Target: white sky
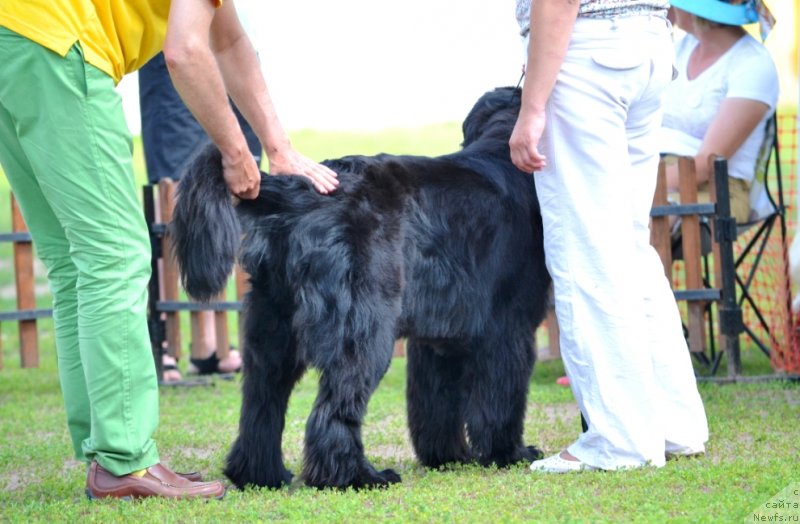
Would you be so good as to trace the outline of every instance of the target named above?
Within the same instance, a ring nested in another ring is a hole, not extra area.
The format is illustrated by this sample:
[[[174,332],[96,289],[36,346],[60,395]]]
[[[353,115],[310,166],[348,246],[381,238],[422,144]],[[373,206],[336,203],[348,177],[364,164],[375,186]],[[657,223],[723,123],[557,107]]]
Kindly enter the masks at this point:
[[[515,0],[404,0],[391,2],[384,0],[235,0],[240,16],[260,54],[264,72],[281,120],[286,129],[373,129],[462,120],[474,102],[482,93],[496,86],[515,85],[520,76],[523,52],[514,15]],[[120,85],[130,126],[135,135],[139,131],[137,78],[130,74]]]

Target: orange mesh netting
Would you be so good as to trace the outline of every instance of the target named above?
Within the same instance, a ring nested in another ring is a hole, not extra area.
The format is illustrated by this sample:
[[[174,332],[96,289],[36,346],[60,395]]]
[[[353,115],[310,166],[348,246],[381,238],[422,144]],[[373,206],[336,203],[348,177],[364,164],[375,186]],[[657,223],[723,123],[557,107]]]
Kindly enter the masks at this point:
[[[782,255],[785,270],[783,288],[780,292],[788,295],[787,300],[791,301],[793,294],[793,287],[789,277],[788,247],[797,231],[798,219],[797,204],[798,168],[798,129],[800,125],[796,107],[791,111],[784,110],[778,120],[779,148],[783,182],[784,200],[787,210],[786,216],[787,238],[782,250],[774,254],[775,259]],[[780,346],[773,351],[771,358],[774,369],[784,371],[790,374],[800,374],[800,337],[797,331],[800,319],[786,310],[787,320],[782,320],[777,314],[774,322],[786,322],[788,332],[788,343]],[[775,302],[779,301],[776,296]]]
[[[794,330],[800,320],[792,315],[790,306],[793,295],[788,256],[788,248],[794,234],[797,221],[796,211],[798,164],[798,127],[797,112],[794,108],[790,110],[782,109],[778,117],[779,156],[782,182],[783,202],[786,209],[785,240],[781,230],[782,225],[779,219],[774,221],[771,230],[748,249],[748,244],[760,231],[759,225],[754,226],[739,234],[734,245],[734,255],[737,259],[747,250],[737,269],[737,275],[748,291],[745,295],[737,284],[737,296],[742,308],[743,319],[746,329],[741,338],[742,351],[759,351],[759,343],[769,352],[772,369],[789,374],[800,374],[800,337]],[[769,190],[779,205],[777,172],[773,155],[767,177]],[[675,289],[685,289],[683,261],[676,261],[673,267],[673,283]],[[686,302],[679,304],[682,316],[686,318]],[[718,325],[714,333],[718,336]]]
[[[779,158],[781,170],[783,201],[786,211],[785,236],[781,230],[782,224],[776,220],[770,233],[756,243],[746,255],[737,269],[738,276],[746,285],[749,281],[748,291],[749,299],[739,290],[738,297],[741,301],[744,324],[753,336],[745,332],[741,341],[743,350],[756,349],[756,339],[766,346],[770,353],[771,364],[775,371],[793,374],[800,373],[800,347],[795,339],[794,322],[790,307],[792,295],[788,254],[788,247],[794,233],[797,219],[796,201],[797,195],[797,110],[783,110],[778,117]],[[749,242],[758,233],[758,227],[753,227],[738,236],[733,252],[737,258],[742,254]],[[768,185],[778,204],[778,182],[774,156],[768,175]],[[763,248],[760,261],[757,253]],[[759,264],[754,272],[754,264]]]

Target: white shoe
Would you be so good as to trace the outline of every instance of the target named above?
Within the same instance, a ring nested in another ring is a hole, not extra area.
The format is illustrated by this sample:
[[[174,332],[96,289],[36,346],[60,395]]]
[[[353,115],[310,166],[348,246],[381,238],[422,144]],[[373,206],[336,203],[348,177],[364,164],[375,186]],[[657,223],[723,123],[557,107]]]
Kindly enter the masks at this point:
[[[705,448],[702,444],[698,446],[688,446],[676,447],[666,451],[665,455],[667,459],[672,459],[680,457],[693,457],[703,455],[705,452]]]
[[[549,473],[566,473],[582,471],[595,471],[600,469],[586,464],[578,460],[567,460],[561,457],[560,453],[544,459],[535,461],[530,466],[530,470],[535,471]]]

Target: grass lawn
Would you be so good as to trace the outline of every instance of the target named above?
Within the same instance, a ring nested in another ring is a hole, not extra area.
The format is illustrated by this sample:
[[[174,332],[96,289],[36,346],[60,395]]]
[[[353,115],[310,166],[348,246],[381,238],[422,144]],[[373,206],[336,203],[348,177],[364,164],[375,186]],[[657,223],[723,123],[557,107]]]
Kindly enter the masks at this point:
[[[0,522],[263,522],[278,520],[305,522],[529,522],[533,521],[628,522],[753,522],[754,509],[772,515],[763,503],[792,484],[799,488],[798,442],[800,438],[800,384],[775,381],[749,384],[700,384],[712,432],[706,456],[669,462],[664,468],[613,473],[595,472],[558,476],[532,474],[525,464],[501,470],[464,466],[434,472],[420,467],[414,459],[405,424],[405,360],[396,358],[370,403],[363,436],[367,456],[378,469],[393,468],[403,476],[403,483],[384,490],[361,492],[317,491],[297,483],[280,490],[231,491],[222,502],[148,500],[132,503],[116,501],[89,502],[83,494],[86,466],[73,460],[58,383],[51,320],[41,322],[41,363],[38,369],[19,370],[17,331],[11,323],[2,327],[2,354],[5,367],[0,373]],[[161,389],[161,424],[156,434],[163,461],[178,470],[200,469],[209,478],[220,477],[225,455],[236,433],[240,400],[238,379],[212,381],[205,387]],[[454,150],[460,140],[459,125],[443,125],[421,130],[360,134],[297,132],[292,137],[297,147],[316,159],[374,152],[435,154]],[[563,372],[559,361],[537,363],[530,390],[524,439],[551,454],[571,442],[579,429],[579,415],[570,391],[554,383]],[[296,473],[301,469],[303,431],[316,391],[316,374],[308,373],[291,397],[284,438],[284,453],[288,467]],[[765,358],[748,349],[742,356],[748,375],[769,373]],[[9,247],[0,245],[0,287],[13,281],[8,267]],[[0,198],[0,230],[8,230],[7,198]],[[0,308],[14,309],[13,298],[0,293]],[[137,177],[143,181],[141,154],[137,147]]]
[[[367,456],[379,469],[390,467],[400,472],[404,482],[385,490],[366,492],[317,491],[297,483],[280,490],[231,491],[223,502],[182,502],[155,500],[127,503],[115,501],[89,502],[83,495],[86,467],[72,459],[50,337],[46,336],[40,369],[22,370],[8,362],[0,378],[0,522],[130,521],[149,522],[307,521],[482,522],[546,521],[731,522],[752,519],[753,510],[792,483],[798,483],[797,443],[800,436],[800,386],[781,382],[730,385],[700,384],[712,432],[707,454],[702,458],[671,461],[663,468],[615,473],[594,472],[560,476],[532,474],[525,464],[502,470],[460,466],[444,471],[428,471],[415,463],[405,426],[404,359],[396,359],[371,401],[363,435]],[[239,404],[239,381],[218,380],[205,387],[161,389],[161,424],[156,434],[163,461],[179,470],[200,468],[207,477],[220,477],[225,454],[236,433]],[[547,453],[568,445],[579,429],[579,417],[569,389],[554,384],[562,370],[558,361],[539,363],[531,383],[525,432],[526,442],[541,445]],[[284,452],[288,467],[296,473],[301,469],[303,427],[316,391],[316,374],[308,373],[291,398],[284,439]]]

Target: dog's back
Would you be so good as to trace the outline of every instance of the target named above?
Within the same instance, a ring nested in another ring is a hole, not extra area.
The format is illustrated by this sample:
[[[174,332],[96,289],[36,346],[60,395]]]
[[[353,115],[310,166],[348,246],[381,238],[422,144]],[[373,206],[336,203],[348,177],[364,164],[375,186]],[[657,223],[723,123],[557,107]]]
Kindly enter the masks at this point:
[[[208,300],[223,288],[236,256],[252,278],[273,282],[272,288],[283,286],[286,298],[311,311],[297,322],[320,319],[319,313],[344,299],[360,277],[384,283],[386,296],[390,286],[402,290],[400,302],[390,306],[401,311],[398,334],[414,333],[427,337],[467,336],[480,332],[499,307],[510,308],[524,321],[535,325],[544,315],[544,304],[537,299],[550,283],[543,262],[541,220],[532,179],[511,164],[507,143],[518,108],[513,91],[506,88],[484,96],[464,122],[465,147],[459,152],[435,158],[391,155],[353,156],[323,162],[339,174],[340,186],[332,195],[320,195],[304,177],[263,175],[258,199],[238,202],[235,217],[221,177],[220,153],[211,145],[194,160],[181,183],[173,227],[185,288],[194,297]],[[242,233],[241,251],[237,242]]]
[[[258,200],[239,202],[238,209],[244,235],[240,259],[246,271],[256,278],[274,280],[284,274],[288,292],[302,296],[306,306],[316,312],[344,292],[339,286],[351,289],[361,276],[402,290],[401,315],[397,334],[415,333],[427,337],[469,336],[482,331],[497,307],[513,307],[522,319],[533,324],[542,318],[544,304],[536,301],[538,288],[550,285],[543,263],[541,223],[532,179],[514,168],[509,159],[462,152],[438,158],[382,155],[375,157],[349,157],[324,163],[339,173],[340,187],[333,195],[320,195],[304,179],[289,176],[265,177]],[[315,297],[323,303],[310,304],[311,297],[326,291],[330,294]]]

